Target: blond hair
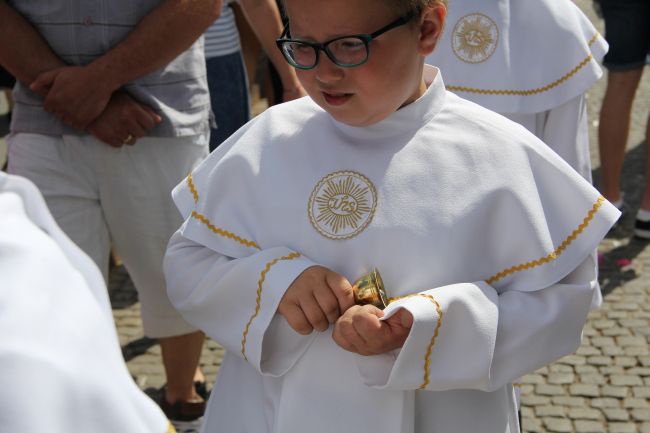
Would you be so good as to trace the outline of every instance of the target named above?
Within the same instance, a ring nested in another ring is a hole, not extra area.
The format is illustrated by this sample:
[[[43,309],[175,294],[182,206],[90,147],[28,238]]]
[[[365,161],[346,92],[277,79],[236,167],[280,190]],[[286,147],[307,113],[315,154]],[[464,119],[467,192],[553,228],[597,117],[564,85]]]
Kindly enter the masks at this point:
[[[420,11],[427,6],[436,3],[444,4],[445,8],[448,4],[448,0],[386,0],[390,7],[395,9],[399,14],[404,15],[409,13],[413,11]]]

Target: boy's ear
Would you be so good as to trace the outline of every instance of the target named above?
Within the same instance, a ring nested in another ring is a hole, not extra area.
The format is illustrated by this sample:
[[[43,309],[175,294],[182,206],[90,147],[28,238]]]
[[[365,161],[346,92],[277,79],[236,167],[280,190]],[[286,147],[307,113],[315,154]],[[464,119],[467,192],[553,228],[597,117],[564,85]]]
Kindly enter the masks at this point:
[[[447,12],[446,6],[440,2],[435,1],[423,9],[420,15],[420,34],[419,41],[420,53],[423,57],[429,55],[435,48],[444,28]]]

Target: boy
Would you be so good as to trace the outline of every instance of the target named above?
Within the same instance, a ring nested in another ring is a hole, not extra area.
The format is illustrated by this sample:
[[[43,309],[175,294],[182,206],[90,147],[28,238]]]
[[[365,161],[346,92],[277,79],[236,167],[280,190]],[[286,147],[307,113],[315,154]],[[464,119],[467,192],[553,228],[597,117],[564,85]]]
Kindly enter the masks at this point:
[[[424,66],[424,57],[434,49],[444,25],[447,5],[442,1],[356,0],[286,0],[289,24],[278,43],[310,97],[271,108],[235,133],[176,189],[173,196],[186,221],[169,243],[165,264],[170,298],[185,318],[228,348],[205,420],[205,432],[382,432],[504,433],[518,431],[512,380],[577,349],[596,283],[591,253],[617,217],[619,212],[546,146],[520,126],[446,91],[439,70]],[[378,267],[392,303],[383,311],[375,307],[353,305],[351,281]]]
[[[591,168],[585,93],[603,75],[599,64],[607,50],[607,44],[589,20],[572,1],[541,0],[530,2],[503,0],[455,0],[448,18],[449,29],[442,37],[438,48],[426,58],[427,63],[438,66],[447,78],[447,89],[467,99],[499,113],[524,126],[548,145],[586,179],[591,180]]]

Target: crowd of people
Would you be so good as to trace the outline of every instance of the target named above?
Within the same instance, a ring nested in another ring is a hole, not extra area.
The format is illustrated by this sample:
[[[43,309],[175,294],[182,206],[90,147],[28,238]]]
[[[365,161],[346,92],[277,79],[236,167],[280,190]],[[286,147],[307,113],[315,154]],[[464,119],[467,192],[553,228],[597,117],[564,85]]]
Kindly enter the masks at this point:
[[[239,5],[282,83],[282,101],[251,120],[249,84],[232,0],[49,1],[0,0],[0,64],[15,80],[7,174],[0,172],[0,328],[13,330],[0,344],[0,432],[281,432],[376,432],[513,433],[519,431],[517,379],[577,349],[588,312],[602,303],[595,248],[627,208],[620,181],[633,97],[650,54],[650,4],[640,0],[597,0],[606,22],[604,38],[573,2],[488,0],[239,0]],[[144,334],[159,341],[167,381],[155,403],[136,387],[122,359],[106,290],[111,249],[117,251],[138,290]],[[601,63],[608,69],[608,84],[600,119],[601,193],[592,186],[586,93],[603,74]],[[227,350],[210,398],[199,360],[206,334]],[[650,240],[650,174],[635,222],[635,236]],[[376,304],[360,301],[359,282],[369,275],[382,296]]]

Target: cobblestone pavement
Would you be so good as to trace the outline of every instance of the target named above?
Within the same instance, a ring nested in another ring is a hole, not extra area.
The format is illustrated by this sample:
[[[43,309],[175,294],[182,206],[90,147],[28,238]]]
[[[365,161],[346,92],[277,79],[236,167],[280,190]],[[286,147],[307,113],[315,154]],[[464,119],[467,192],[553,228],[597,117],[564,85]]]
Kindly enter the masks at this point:
[[[584,331],[583,344],[576,353],[523,378],[521,389],[523,405],[523,428],[524,432],[633,433],[650,433],[650,274],[650,244],[631,238],[634,212],[630,211],[623,219],[621,224],[602,244],[601,283],[605,301],[602,309],[591,314]],[[159,346],[153,341],[143,338],[135,292],[124,268],[118,267],[111,272],[110,289],[116,323],[128,366],[140,386],[144,388],[161,386],[164,382]],[[647,113],[650,109],[650,75],[646,72],[635,105],[628,151],[624,169],[625,177],[623,187],[632,210],[639,204],[643,174],[643,138]],[[596,145],[597,119],[605,84],[604,79],[589,93],[589,108],[591,120],[592,152],[595,182],[599,182],[598,153]],[[214,379],[224,351],[215,343],[209,340],[203,352],[201,364],[211,383]],[[602,31],[602,22],[595,16],[590,0],[575,1]]]

